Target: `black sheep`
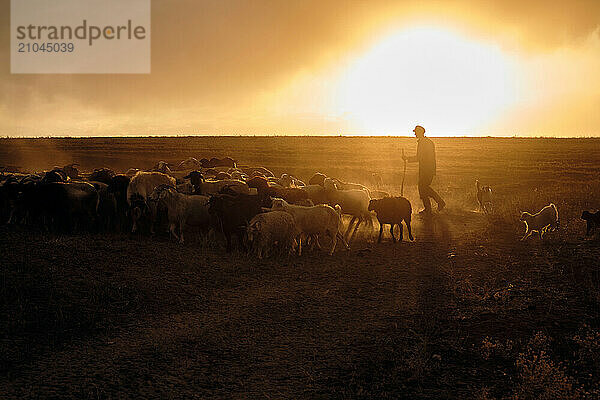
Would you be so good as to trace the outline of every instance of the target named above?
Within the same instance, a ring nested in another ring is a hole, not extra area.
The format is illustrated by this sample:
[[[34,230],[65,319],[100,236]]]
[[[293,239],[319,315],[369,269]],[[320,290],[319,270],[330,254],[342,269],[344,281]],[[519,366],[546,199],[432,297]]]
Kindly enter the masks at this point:
[[[380,229],[378,243],[381,242],[383,231],[383,224],[391,224],[390,231],[394,243],[396,240],[393,231],[394,225],[398,223],[400,230],[400,241],[403,241],[403,230],[402,221],[404,221],[407,227],[410,240],[414,240],[411,231],[411,218],[412,210],[411,203],[405,197],[385,197],[383,198],[370,200],[368,211],[374,210],[376,212],[378,221],[380,224]]]

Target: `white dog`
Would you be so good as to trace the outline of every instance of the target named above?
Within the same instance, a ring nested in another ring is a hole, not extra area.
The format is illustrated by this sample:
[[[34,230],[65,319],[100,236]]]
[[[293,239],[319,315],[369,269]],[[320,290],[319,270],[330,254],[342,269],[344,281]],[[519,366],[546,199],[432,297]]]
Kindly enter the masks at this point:
[[[492,212],[492,190],[490,186],[481,186],[479,181],[476,179],[477,198],[481,211],[487,214]]]
[[[533,215],[527,212],[521,212],[520,221],[524,222],[526,227],[526,231],[521,241],[525,240],[534,232],[538,232],[541,240],[544,234],[550,229],[557,230],[559,225],[558,214],[556,207],[552,202],[537,213]]]

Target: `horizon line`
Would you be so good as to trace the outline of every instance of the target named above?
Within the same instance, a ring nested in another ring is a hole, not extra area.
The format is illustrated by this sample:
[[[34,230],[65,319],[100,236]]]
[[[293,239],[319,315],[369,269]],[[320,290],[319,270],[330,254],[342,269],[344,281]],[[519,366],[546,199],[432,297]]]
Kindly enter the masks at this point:
[[[78,135],[67,136],[0,136],[1,140],[20,139],[106,139],[129,138],[206,138],[235,138],[258,137],[297,138],[304,137],[308,138],[312,137],[317,138],[334,138],[338,137],[351,138],[415,138],[415,135],[347,135],[341,134],[335,135],[331,134],[317,135],[307,134],[303,135],[297,134],[288,135],[282,134],[232,134],[222,135],[200,134],[185,134],[183,135],[129,135],[107,136],[76,136]],[[498,136],[494,135],[478,136],[459,135],[451,136],[444,136],[426,135],[426,137],[441,139],[447,138],[450,139],[481,139],[485,138],[490,139],[600,139],[600,136],[521,136],[516,135],[510,136]]]

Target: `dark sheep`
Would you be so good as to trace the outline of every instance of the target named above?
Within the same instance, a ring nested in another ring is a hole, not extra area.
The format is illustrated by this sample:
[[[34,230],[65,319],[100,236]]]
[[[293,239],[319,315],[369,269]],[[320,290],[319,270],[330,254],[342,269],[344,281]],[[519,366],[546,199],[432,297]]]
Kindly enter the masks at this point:
[[[131,177],[120,174],[114,176],[108,184],[107,191],[114,195],[116,203],[116,228],[121,231],[126,231],[130,230],[128,217],[129,205],[127,199],[127,190]]]
[[[77,167],[80,164],[73,163],[72,164],[66,165],[62,168],[62,170],[69,178],[73,179],[77,179],[79,176],[79,171]]]
[[[117,203],[115,194],[108,190],[108,184],[102,182],[92,181],[90,182],[98,192],[99,199],[97,211],[98,219],[98,224],[99,230],[110,231],[115,230],[119,222],[117,215]]]
[[[108,168],[102,168],[98,169],[94,169],[94,170],[90,175],[88,179],[91,181],[101,182],[107,184],[107,185],[111,183],[112,178],[116,175],[114,171]]]
[[[270,206],[260,196],[240,194],[234,196],[229,194],[218,194],[211,197],[209,201],[209,213],[213,218],[213,222],[216,230],[222,231],[226,239],[226,251],[231,253],[232,247],[231,239],[233,234],[237,236],[240,248],[245,249],[245,240],[246,228],[249,222],[253,217],[261,212],[263,207]]]
[[[69,181],[70,179],[68,176],[62,169],[58,168],[54,168],[54,169],[45,173],[43,178],[42,179],[42,183],[46,183],[65,182]]]
[[[201,183],[204,182],[204,178],[203,174],[199,171],[195,170],[197,171],[191,171],[188,175],[183,178],[186,179],[190,179],[191,184],[194,186],[194,193],[197,194],[201,192]]]
[[[384,224],[391,224],[390,231],[393,241],[396,242],[393,230],[395,224],[398,224],[400,229],[400,241],[403,241],[403,230],[402,221],[404,221],[407,227],[410,240],[414,240],[411,231],[411,223],[412,207],[410,201],[403,197],[387,197],[380,199],[376,199],[370,200],[368,210],[376,212],[378,221],[380,224],[380,230],[378,239],[378,243],[380,243],[382,238]]]
[[[95,224],[99,199],[97,190],[91,184],[84,182],[67,183],[61,182],[54,182],[52,183],[39,183],[37,186],[37,206],[40,210],[49,227],[71,231],[76,227],[86,226],[90,228]]]
[[[0,185],[0,223],[5,223],[9,221],[15,209],[16,203],[19,193],[19,188],[20,186],[19,179],[13,176],[8,176]]]

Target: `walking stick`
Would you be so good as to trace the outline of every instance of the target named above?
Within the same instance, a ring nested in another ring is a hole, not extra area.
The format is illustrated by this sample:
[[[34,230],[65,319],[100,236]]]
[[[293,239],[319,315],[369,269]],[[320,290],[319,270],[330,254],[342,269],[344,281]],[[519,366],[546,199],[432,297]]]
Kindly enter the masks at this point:
[[[404,164],[403,173],[402,183],[401,188],[401,196],[403,196],[404,183],[405,183],[406,168],[407,162],[405,158],[404,157],[404,149],[402,149],[402,156]]]

